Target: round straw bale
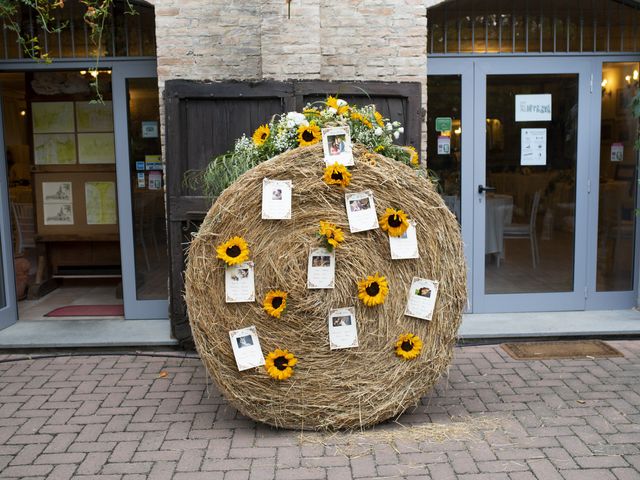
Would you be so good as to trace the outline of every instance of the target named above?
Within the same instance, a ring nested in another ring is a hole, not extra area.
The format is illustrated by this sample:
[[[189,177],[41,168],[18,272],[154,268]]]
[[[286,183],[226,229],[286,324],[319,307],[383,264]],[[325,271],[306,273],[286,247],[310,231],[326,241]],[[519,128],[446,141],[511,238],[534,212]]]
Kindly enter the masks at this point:
[[[189,247],[186,274],[186,301],[195,344],[207,370],[229,402],[243,414],[263,423],[294,429],[331,429],[367,427],[395,416],[417,403],[449,367],[466,297],[466,274],[459,225],[422,171],[412,169],[396,161],[355,146],[351,184],[345,189],[325,184],[322,179],[324,166],[322,146],[318,145],[288,151],[246,172],[217,198]],[[417,224],[420,259],[391,261],[388,235],[380,229],[359,233],[349,233],[344,194],[372,189],[379,218],[387,207],[403,209]],[[263,367],[239,372],[234,359],[228,331],[255,325],[264,355],[278,347],[293,352],[298,359],[292,378],[280,381],[271,378]],[[216,257],[216,246],[235,236],[242,236],[249,244],[251,260],[255,262],[256,303],[225,303],[224,263]],[[307,265],[310,248],[321,246],[316,236],[320,220],[332,221],[345,231],[345,240],[336,251],[335,289],[307,290]],[[292,220],[261,220],[262,178],[293,180]],[[359,344],[357,348],[329,350],[328,315],[330,308],[355,307]],[[414,276],[440,281],[432,321],[404,316],[408,291]],[[387,277],[390,291],[384,304],[368,308],[358,298],[357,281],[377,272]],[[401,334],[411,332],[423,339],[422,353],[412,361],[396,357],[394,344]],[[288,292],[287,307],[280,320],[267,315],[261,305],[266,293],[273,288]]]

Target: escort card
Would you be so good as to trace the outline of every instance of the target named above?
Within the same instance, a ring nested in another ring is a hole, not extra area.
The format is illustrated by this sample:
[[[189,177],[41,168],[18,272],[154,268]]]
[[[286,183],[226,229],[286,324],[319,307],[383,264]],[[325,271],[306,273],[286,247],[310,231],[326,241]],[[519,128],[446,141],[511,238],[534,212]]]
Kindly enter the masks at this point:
[[[272,180],[265,178],[263,179],[262,202],[262,219],[268,220],[287,219],[291,219],[292,187],[292,180]]]
[[[354,166],[354,161],[350,134],[350,130],[348,126],[342,126],[322,129],[322,136],[325,165],[331,165],[335,163],[339,163],[345,166]]]
[[[255,262],[250,261],[235,265],[227,266],[225,270],[225,289],[226,303],[232,303],[251,302],[255,301],[254,263]]]
[[[438,282],[436,281],[414,277],[409,292],[407,306],[405,311],[405,315],[426,320],[431,320],[435,305],[438,288]]]
[[[331,289],[335,287],[335,254],[324,248],[311,249],[308,259],[308,277],[307,288],[312,289]]]
[[[419,258],[416,226],[415,221],[409,219],[409,226],[403,235],[398,237],[389,236],[390,251],[392,260],[409,259]]]
[[[328,320],[330,347],[331,350],[357,347],[358,343],[357,329],[355,313],[355,309],[351,307],[349,308],[334,309],[330,311]]]
[[[265,365],[265,360],[260,345],[255,325],[250,327],[238,330],[230,331],[229,334],[236,363],[239,371],[241,371]]]
[[[379,227],[372,190],[367,190],[362,192],[349,194],[345,194],[345,200],[349,224],[351,233],[353,233],[375,229]]]

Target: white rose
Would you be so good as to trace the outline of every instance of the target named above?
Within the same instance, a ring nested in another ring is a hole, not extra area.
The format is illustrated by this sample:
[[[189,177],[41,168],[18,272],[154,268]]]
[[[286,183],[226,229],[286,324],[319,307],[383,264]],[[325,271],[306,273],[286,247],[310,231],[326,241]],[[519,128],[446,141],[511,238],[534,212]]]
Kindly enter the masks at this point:
[[[330,113],[335,114],[337,113],[337,110],[335,108],[331,107],[330,107],[327,109]]]
[[[397,131],[393,133],[394,138],[397,139],[398,139],[400,135],[398,131]]]
[[[394,127],[399,127],[401,125],[399,121],[394,121],[393,124]]]
[[[381,136],[383,132],[382,128],[378,127],[374,130],[374,134],[377,136]]]
[[[286,124],[288,128],[292,128],[295,127],[296,124],[295,121],[291,120],[288,120]]]
[[[387,123],[386,125],[386,129],[389,131],[393,130],[393,125],[391,123]]]
[[[404,133],[404,129],[405,128],[401,127],[399,129],[398,127],[398,132],[400,133]]]
[[[337,99],[337,105],[341,107],[347,105],[347,103],[346,101],[341,99]]]

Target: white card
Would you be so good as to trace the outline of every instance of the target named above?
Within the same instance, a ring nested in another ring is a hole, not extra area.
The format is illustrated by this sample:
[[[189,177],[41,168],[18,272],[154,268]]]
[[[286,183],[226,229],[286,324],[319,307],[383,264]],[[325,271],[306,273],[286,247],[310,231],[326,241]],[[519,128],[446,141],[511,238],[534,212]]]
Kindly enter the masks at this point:
[[[335,252],[331,252],[325,248],[311,249],[308,259],[308,277],[307,288],[312,289],[331,289],[335,287]]]
[[[262,203],[262,219],[268,220],[281,219],[291,219],[292,187],[292,180],[274,180],[263,178]]]
[[[426,320],[431,320],[435,306],[439,282],[431,280],[414,277],[412,281],[408,296],[407,306],[405,311],[405,315]]]
[[[350,232],[353,233],[375,229],[379,227],[377,215],[374,202],[373,194],[371,190],[367,190],[362,192],[345,195],[346,206],[350,229]]]
[[[357,329],[355,313],[355,309],[351,307],[349,308],[334,309],[330,311],[328,320],[330,347],[331,350],[357,347],[358,343]]]
[[[230,303],[251,302],[255,301],[254,263],[251,260],[237,265],[233,265],[225,267],[225,289],[226,303]]]
[[[71,203],[73,202],[72,193],[72,182],[42,182],[43,198],[43,204],[54,204]]]
[[[229,332],[230,339],[238,370],[241,371],[265,365],[265,360],[260,345],[255,325],[250,327]]]
[[[325,164],[330,165],[335,163],[339,163],[345,166],[353,166],[354,164],[350,132],[349,126],[341,126],[322,129],[322,136]]]
[[[44,222],[43,220],[44,225],[74,225],[74,220],[73,207],[71,203],[67,204],[45,204],[43,206]]]
[[[398,237],[389,236],[389,240],[391,256],[392,260],[420,258],[419,257],[416,226],[415,221],[409,219],[409,226],[402,236]]]

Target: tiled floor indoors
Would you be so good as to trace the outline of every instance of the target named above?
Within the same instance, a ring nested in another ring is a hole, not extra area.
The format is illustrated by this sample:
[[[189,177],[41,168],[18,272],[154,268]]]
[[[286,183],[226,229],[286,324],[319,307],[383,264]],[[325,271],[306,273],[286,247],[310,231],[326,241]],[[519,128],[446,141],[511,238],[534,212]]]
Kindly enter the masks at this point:
[[[37,300],[22,300],[18,302],[18,311],[19,320],[59,320],[63,317],[45,317],[45,315],[56,308],[71,305],[100,305],[123,304],[122,298],[118,298],[117,290],[120,279],[79,279],[71,280],[65,279],[60,286],[48,294]],[[77,320],[88,319],[96,317],[64,317],[67,320]],[[120,318],[118,317],[100,317],[104,318]]]
[[[9,479],[199,480],[319,479],[326,480],[354,479],[521,480],[640,480],[640,341],[608,342],[624,353],[624,357],[572,360],[514,361],[498,346],[473,346],[457,348],[449,374],[419,404],[397,420],[364,432],[329,434],[307,433],[272,429],[239,415],[208,381],[198,358],[168,358],[161,355],[192,355],[179,352],[156,352],[157,357],[99,354],[11,362],[17,355],[0,356],[0,478]]]

